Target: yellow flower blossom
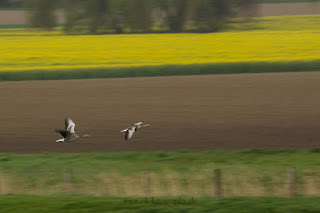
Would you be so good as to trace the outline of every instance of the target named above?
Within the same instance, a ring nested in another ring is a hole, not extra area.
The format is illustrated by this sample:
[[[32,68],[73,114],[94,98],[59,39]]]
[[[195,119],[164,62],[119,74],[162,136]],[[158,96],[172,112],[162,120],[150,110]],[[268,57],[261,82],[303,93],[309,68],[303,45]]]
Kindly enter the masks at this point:
[[[312,16],[296,18],[296,22],[290,23],[290,17],[254,19],[258,23],[251,30],[231,31],[218,33],[200,34],[137,34],[115,35],[65,35],[59,30],[39,32],[35,30],[17,29],[0,29],[0,71],[50,70],[85,68],[124,67],[154,65],[187,64],[242,62],[254,62],[263,61],[267,62],[278,61],[310,61],[320,59],[320,35],[319,20],[317,25],[306,21],[316,17],[320,20],[320,16]],[[281,30],[282,19],[286,19],[287,25]],[[297,28],[297,22],[303,27],[305,18],[305,28]],[[238,24],[239,29],[246,26]],[[259,26],[265,26],[261,30]],[[280,20],[278,24],[275,20]]]

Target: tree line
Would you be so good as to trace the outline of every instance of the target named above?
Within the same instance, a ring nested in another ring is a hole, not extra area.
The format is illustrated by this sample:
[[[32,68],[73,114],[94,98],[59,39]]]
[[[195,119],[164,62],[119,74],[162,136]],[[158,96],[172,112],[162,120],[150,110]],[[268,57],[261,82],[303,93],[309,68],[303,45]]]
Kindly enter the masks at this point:
[[[224,26],[226,19],[236,14],[237,8],[252,10],[252,5],[256,5],[256,0],[55,0],[25,0],[24,4],[28,11],[29,22],[32,27],[43,28],[51,28],[57,25],[55,13],[58,10],[62,10],[65,17],[64,31],[69,32],[87,32],[91,34],[114,33],[140,33],[157,32],[161,31],[177,33],[182,32],[214,32],[218,31]]]

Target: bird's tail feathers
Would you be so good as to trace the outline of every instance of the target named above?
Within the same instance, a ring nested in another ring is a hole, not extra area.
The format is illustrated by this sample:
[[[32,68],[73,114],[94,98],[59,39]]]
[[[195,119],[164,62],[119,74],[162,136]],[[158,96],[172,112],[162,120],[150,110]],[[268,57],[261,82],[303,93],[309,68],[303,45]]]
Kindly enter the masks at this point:
[[[124,132],[128,130],[129,129],[125,129],[120,132]]]

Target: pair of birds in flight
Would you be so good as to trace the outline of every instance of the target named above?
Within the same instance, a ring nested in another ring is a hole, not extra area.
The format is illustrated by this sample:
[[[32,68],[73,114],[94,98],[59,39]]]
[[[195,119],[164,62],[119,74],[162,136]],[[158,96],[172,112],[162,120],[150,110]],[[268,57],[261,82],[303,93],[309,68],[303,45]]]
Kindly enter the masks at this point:
[[[81,136],[77,135],[75,132],[75,123],[70,119],[72,118],[67,117],[65,120],[65,129],[63,130],[56,130],[56,132],[58,132],[64,137],[55,141],[58,143],[61,142],[72,142],[80,138],[87,138],[92,137],[88,134],[85,134]],[[149,127],[151,125],[149,124],[144,124],[144,122],[136,122],[132,124],[132,125],[125,129],[120,132],[126,132],[125,136],[125,140],[129,140],[137,130],[138,130],[145,127]]]

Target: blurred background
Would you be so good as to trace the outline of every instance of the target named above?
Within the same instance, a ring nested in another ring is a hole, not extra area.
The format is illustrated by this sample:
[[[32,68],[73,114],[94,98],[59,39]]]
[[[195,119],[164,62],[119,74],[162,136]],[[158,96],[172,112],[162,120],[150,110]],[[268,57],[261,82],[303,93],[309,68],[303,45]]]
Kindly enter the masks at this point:
[[[43,0],[0,0],[0,25],[25,25],[38,28],[51,28],[58,25],[64,25],[64,32],[88,32],[93,34],[110,33],[122,33],[129,32],[133,33],[160,32],[215,32],[222,29],[227,18],[234,17],[257,17],[287,15],[307,15],[319,13],[319,5],[318,1],[312,0],[301,1],[293,0],[227,0],[214,0],[210,1],[206,0],[195,1],[191,0],[161,0],[157,1],[147,0],[93,0],[89,1],[83,0],[61,0],[57,1]]]

